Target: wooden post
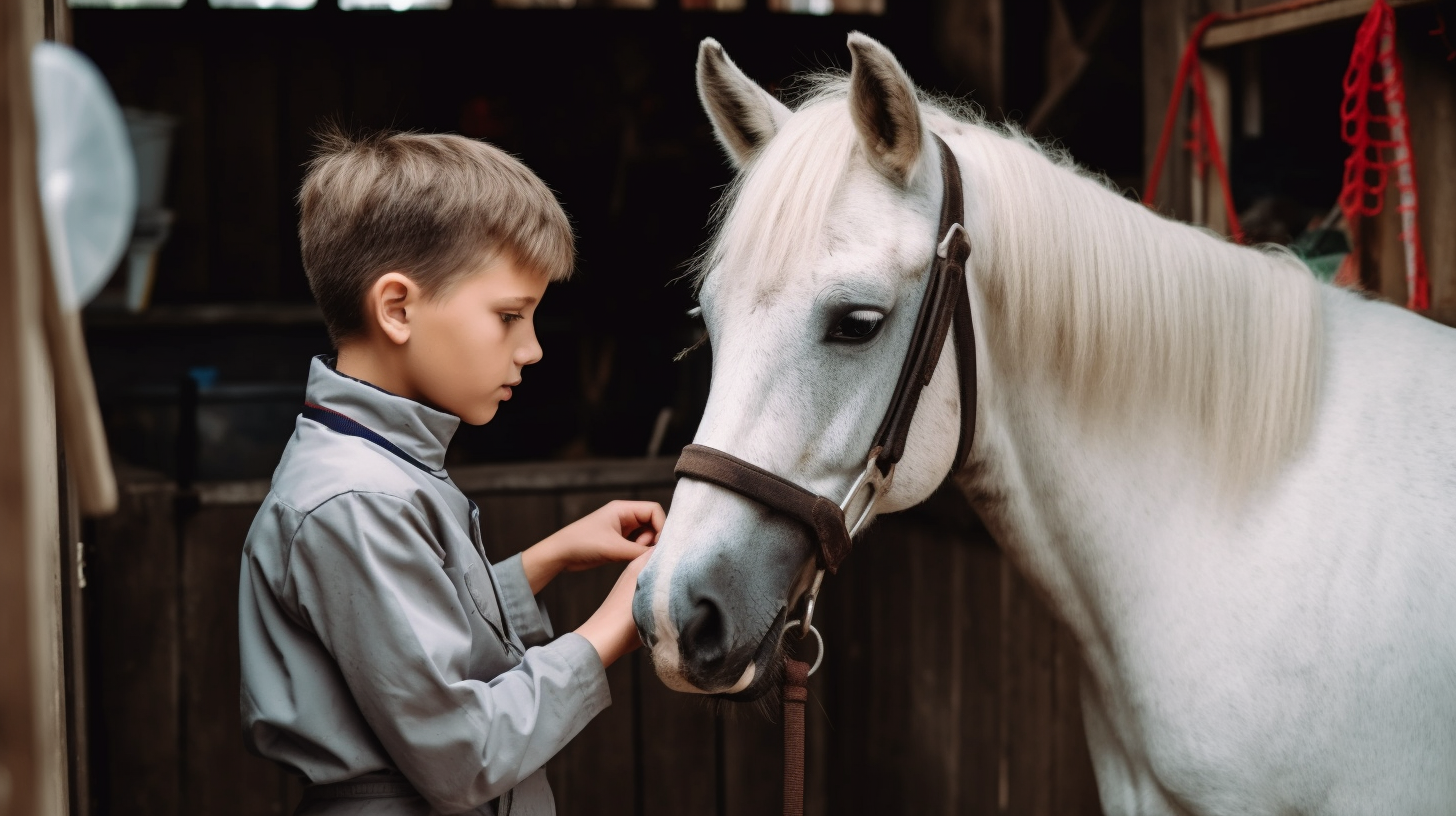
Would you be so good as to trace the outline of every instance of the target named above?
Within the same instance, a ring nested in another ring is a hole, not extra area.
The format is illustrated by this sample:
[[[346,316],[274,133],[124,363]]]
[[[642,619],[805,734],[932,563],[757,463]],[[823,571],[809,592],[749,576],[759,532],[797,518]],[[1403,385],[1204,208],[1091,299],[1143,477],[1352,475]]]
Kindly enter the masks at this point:
[[[1170,99],[1182,51],[1190,31],[1189,14],[1184,0],[1142,0],[1142,27],[1144,78],[1144,161],[1145,175],[1151,168],[1159,142],[1163,121]],[[1161,211],[1184,220],[1191,216],[1190,165],[1187,152],[1180,147],[1187,130],[1187,115],[1181,112],[1175,125],[1173,144],[1168,153],[1156,199]]]
[[[936,40],[941,60],[952,75],[969,86],[974,98],[991,116],[997,116],[1004,103],[1004,18],[1002,0],[948,0],[940,5]]]
[[[1451,226],[1456,217],[1456,186],[1451,182],[1456,175],[1456,79],[1451,64],[1422,28],[1408,24],[1398,37],[1406,89],[1406,105],[1419,198],[1419,230],[1425,253],[1429,279],[1431,308],[1428,315],[1449,325],[1456,325],[1456,230]],[[1405,303],[1404,278],[1399,283],[1400,292],[1381,291],[1401,303]],[[1393,197],[1386,207],[1394,211],[1395,201]]]
[[[1219,144],[1220,157],[1225,167],[1229,168],[1230,152],[1232,96],[1229,74],[1222,60],[1216,57],[1210,58],[1206,57],[1200,61],[1211,115]],[[1222,184],[1214,167],[1208,166],[1203,179],[1193,179],[1195,194],[1193,223],[1203,225],[1223,235],[1229,235],[1230,227],[1224,202]]]
[[[29,52],[45,31],[43,2],[0,2],[0,192],[0,301],[0,446],[7,454],[0,458],[0,656],[0,787],[0,814],[59,816],[67,810],[65,743],[59,603],[59,500],[53,394],[42,315],[48,266],[37,190],[35,124],[31,101]]]

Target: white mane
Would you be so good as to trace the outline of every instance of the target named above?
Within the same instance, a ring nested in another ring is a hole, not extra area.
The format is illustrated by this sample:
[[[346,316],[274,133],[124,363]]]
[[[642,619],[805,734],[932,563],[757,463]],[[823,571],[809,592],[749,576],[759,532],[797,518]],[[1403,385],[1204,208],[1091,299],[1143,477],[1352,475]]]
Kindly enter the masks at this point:
[[[960,151],[992,159],[964,169],[973,252],[968,271],[984,293],[990,353],[1010,371],[1043,372],[1058,379],[1089,420],[1135,422],[1156,415],[1185,423],[1222,477],[1246,484],[1267,473],[1304,441],[1311,423],[1323,353],[1319,284],[1290,256],[1239,247],[1201,230],[1170,221],[1123,197],[1013,129],[992,129],[971,111],[922,98],[924,122]],[[828,213],[859,144],[847,109],[844,77],[813,77],[795,113],[735,181],[720,204],[718,231],[700,263],[699,280],[715,267],[728,267],[762,293],[770,292],[808,256],[822,251]]]

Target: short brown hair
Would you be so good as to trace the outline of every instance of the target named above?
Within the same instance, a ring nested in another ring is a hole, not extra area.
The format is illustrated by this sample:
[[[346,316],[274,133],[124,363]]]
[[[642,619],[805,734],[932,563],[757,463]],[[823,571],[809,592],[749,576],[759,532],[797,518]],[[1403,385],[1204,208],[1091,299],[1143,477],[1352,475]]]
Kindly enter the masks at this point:
[[[364,326],[363,299],[368,289],[382,274],[398,270],[419,285],[428,298],[438,296],[465,274],[504,255],[557,281],[570,277],[574,262],[574,245],[570,222],[552,193],[538,177],[514,157],[488,144],[456,135],[388,132],[354,138],[333,127],[322,132],[299,195],[302,260],[311,288],[334,344],[359,332]]]

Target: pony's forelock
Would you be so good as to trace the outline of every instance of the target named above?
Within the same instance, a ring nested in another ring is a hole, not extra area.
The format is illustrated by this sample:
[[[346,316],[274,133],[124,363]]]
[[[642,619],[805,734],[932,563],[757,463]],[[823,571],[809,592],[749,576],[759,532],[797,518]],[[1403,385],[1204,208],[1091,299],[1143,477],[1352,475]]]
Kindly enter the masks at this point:
[[[1063,383],[1089,420],[1127,423],[1161,415],[1188,426],[1226,484],[1252,484],[1303,443],[1312,421],[1323,346],[1319,290],[1313,276],[1286,253],[1256,253],[1164,218],[1123,197],[1105,178],[1079,169],[1064,151],[1037,142],[1013,126],[988,124],[974,105],[921,95],[927,125],[963,151],[987,158],[966,173],[979,183],[967,190],[974,251],[968,271],[986,296],[988,340],[1008,371],[1046,371]],[[731,270],[735,283],[760,292],[772,291],[822,249],[828,215],[858,142],[846,107],[847,79],[843,74],[820,74],[801,79],[792,92],[797,112],[729,187],[714,213],[715,235],[695,264],[698,286],[715,269]]]

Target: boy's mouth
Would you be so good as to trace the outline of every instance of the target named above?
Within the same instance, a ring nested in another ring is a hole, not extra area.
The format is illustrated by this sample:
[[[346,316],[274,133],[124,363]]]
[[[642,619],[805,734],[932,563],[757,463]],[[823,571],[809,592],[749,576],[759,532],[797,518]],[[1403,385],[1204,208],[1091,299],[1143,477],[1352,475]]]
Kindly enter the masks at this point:
[[[513,391],[513,387],[520,384],[521,380],[517,380],[510,383],[505,384],[500,388],[504,393],[501,401],[507,401],[512,398]]]

